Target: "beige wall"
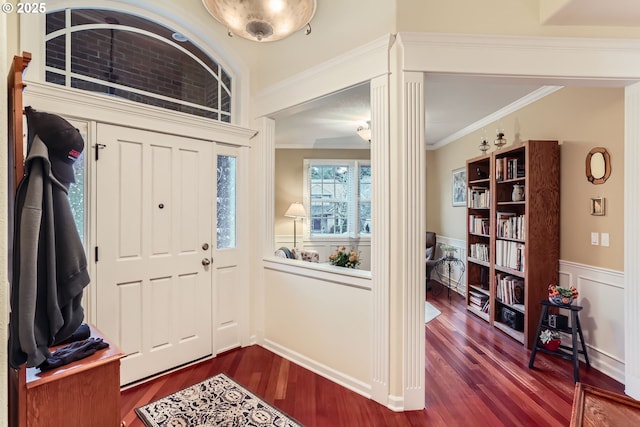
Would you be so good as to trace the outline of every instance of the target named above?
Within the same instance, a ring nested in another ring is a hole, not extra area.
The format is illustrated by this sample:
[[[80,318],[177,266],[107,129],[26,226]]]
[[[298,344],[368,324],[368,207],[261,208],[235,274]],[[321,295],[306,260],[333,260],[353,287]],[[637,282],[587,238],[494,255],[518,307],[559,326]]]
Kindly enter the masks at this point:
[[[538,139],[551,139],[561,141],[561,247],[560,256],[562,260],[616,270],[623,271],[623,219],[623,198],[624,90],[620,88],[588,88],[566,87],[500,120],[510,144],[519,136],[519,140]],[[447,237],[465,240],[466,212],[465,207],[451,207],[451,171],[465,165],[466,159],[480,155],[477,148],[482,134],[480,130],[440,149],[427,152],[427,228]],[[612,174],[608,181],[601,185],[593,185],[587,181],[585,173],[585,158],[591,149],[599,146],[607,149],[612,157]],[[590,197],[602,196],[606,198],[606,216],[591,216],[589,209]],[[590,241],[590,232],[610,233],[610,247],[592,246]],[[497,124],[485,126],[489,139],[493,141]]]
[[[303,159],[370,159],[370,150],[346,149],[342,150],[314,149],[277,149],[275,159],[275,235],[293,235],[293,221],[289,218],[285,218],[284,214],[291,203],[296,201],[303,202]]]
[[[621,37],[628,38],[640,36],[640,27],[604,27],[565,25],[541,25],[539,21],[539,0],[446,0],[396,0],[397,8],[397,25],[398,31],[415,31],[474,34],[494,34],[587,37]]]

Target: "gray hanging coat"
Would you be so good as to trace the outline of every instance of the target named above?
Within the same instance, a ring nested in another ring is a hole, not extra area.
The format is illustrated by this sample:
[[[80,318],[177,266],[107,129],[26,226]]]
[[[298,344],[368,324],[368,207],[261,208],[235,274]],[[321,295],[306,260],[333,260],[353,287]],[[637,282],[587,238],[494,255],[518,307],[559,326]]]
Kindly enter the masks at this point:
[[[28,110],[29,120],[37,113],[40,120],[30,122],[29,150],[25,163],[25,175],[17,190],[15,208],[14,258],[11,288],[11,302],[9,356],[10,365],[15,368],[26,361],[28,367],[40,366],[50,355],[49,347],[71,335],[82,324],[84,313],[81,303],[83,290],[90,282],[85,252],[74,221],[68,198],[68,187],[73,178],[68,169],[78,157],[84,145],[78,131],[60,117]]]

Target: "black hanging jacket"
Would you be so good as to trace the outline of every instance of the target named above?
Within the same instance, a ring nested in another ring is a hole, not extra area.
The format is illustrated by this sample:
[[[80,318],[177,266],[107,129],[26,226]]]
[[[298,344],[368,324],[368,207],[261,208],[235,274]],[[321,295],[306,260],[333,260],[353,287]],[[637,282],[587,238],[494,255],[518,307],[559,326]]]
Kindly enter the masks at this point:
[[[50,355],[49,347],[71,335],[82,324],[84,313],[81,303],[83,290],[89,283],[86,255],[74,221],[68,198],[68,183],[61,182],[55,176],[49,156],[49,148],[37,134],[30,139],[28,155],[25,161],[25,175],[17,190],[15,207],[14,258],[11,288],[11,301],[9,353],[10,366],[16,368],[26,361],[28,367],[40,366]]]

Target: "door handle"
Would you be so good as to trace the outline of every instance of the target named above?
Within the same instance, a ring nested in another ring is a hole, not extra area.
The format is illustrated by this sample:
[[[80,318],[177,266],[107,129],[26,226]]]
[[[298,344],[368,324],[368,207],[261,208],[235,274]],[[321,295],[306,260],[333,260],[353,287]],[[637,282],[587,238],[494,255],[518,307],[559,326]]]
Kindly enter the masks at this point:
[[[202,260],[202,264],[203,266],[207,266],[211,264],[211,262],[209,258],[203,258]]]

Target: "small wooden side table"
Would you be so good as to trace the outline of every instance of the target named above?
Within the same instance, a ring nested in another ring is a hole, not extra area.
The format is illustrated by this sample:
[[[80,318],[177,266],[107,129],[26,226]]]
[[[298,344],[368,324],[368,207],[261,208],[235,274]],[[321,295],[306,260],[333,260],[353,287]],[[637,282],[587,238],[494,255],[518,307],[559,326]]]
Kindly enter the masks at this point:
[[[586,365],[590,367],[590,364],[586,348],[579,318],[579,313],[584,307],[573,305],[557,305],[545,300],[539,302],[542,306],[541,313],[536,333],[536,342],[532,350],[529,363],[529,368],[533,368],[536,354],[539,351],[564,358],[572,361],[573,365],[574,383],[580,382],[579,375],[579,354],[583,354],[585,359]],[[561,345],[557,351],[549,350],[540,344],[539,338],[543,327],[554,330],[566,333],[572,335],[572,347]],[[570,326],[566,328],[551,327],[548,323],[548,313],[550,307],[560,308],[570,310],[571,313]],[[578,348],[578,339],[579,337],[581,349]]]

